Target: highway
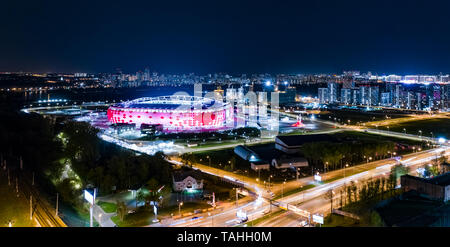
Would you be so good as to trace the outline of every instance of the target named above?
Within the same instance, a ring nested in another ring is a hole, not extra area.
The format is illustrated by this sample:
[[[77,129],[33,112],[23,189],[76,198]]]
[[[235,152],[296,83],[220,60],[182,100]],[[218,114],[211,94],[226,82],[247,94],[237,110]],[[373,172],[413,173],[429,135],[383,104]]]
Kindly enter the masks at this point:
[[[313,214],[317,213],[327,215],[330,210],[329,201],[323,196],[329,189],[337,190],[352,181],[356,183],[366,181],[375,177],[384,176],[388,176],[393,165],[397,164],[397,161],[392,159],[385,159],[327,173],[322,175],[322,180],[329,180],[335,178],[340,178],[328,183],[322,184],[317,184],[312,177],[303,178],[289,183],[290,189],[300,186],[304,186],[310,184],[316,184],[316,187],[297,193],[290,195],[278,200],[282,205],[288,203],[296,206]],[[243,204],[240,202],[238,208],[232,203],[219,212],[214,212],[210,215],[204,214],[203,216],[193,220],[191,217],[172,222],[165,226],[175,226],[179,227],[194,226],[234,226],[239,225],[236,215],[237,210],[242,210],[246,212],[250,221],[263,216],[263,213],[269,211],[269,203],[265,198],[269,196],[266,194],[256,200],[250,201]],[[405,155],[401,161],[402,163],[411,168],[411,172],[414,173],[417,166],[428,163],[438,157],[442,151],[446,151],[445,156],[449,155],[450,148],[446,147],[441,147],[433,149]],[[289,211],[278,216],[269,218],[256,226],[298,226],[299,221],[307,219]],[[258,184],[248,181],[246,187],[253,186],[260,190],[264,190]],[[272,189],[276,194],[280,193],[281,185],[275,185]],[[333,199],[335,203],[339,201],[340,194],[336,193]],[[274,207],[273,205],[271,210],[281,210]],[[234,174],[236,179],[240,179],[240,177]],[[284,191],[288,191],[286,183]]]
[[[330,189],[337,192],[347,184],[353,181],[357,184],[377,177],[386,176],[390,174],[391,167],[398,163],[392,160],[384,160],[374,168],[364,172],[362,172],[318,186],[300,193],[285,197],[285,198],[278,201],[295,205],[304,210],[306,210],[313,214],[320,214],[327,215],[330,211],[330,201],[323,195]],[[441,147],[430,150],[405,157],[399,162],[410,168],[410,174],[416,175],[417,174],[415,170],[418,166],[429,163],[437,157],[440,157],[440,152],[445,151],[446,157],[450,155],[450,147]],[[287,212],[262,223],[257,226],[298,226],[298,222],[304,218],[292,212]],[[333,199],[335,206],[339,203],[340,193],[335,193]]]

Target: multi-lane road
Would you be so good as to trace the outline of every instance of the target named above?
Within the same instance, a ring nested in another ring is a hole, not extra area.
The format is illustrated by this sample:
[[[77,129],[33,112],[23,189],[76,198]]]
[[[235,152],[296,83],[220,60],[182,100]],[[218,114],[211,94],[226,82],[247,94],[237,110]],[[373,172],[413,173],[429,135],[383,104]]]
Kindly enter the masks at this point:
[[[316,186],[310,189],[284,197],[278,200],[282,205],[288,203],[313,214],[322,214],[327,215],[330,210],[330,201],[323,195],[331,189],[336,191],[343,186],[353,181],[359,183],[366,181],[375,177],[388,176],[392,166],[398,164],[398,161],[393,159],[386,159],[377,161],[327,173],[322,175],[323,180],[329,180],[335,178],[339,178],[328,183],[322,184],[316,184]],[[237,206],[230,204],[219,212],[213,212],[211,215],[205,214],[197,219],[187,218],[172,222],[168,226],[233,226],[240,225],[236,216],[237,211],[241,210],[246,212],[250,221],[263,216],[269,211],[270,207],[268,201],[262,197],[258,199],[242,203]],[[406,166],[410,167],[413,174],[418,166],[429,163],[437,157],[444,151],[446,156],[450,155],[450,148],[442,146],[438,148],[410,154],[404,156],[400,162]],[[256,226],[297,226],[300,221],[307,219],[290,211],[288,211],[277,216],[273,217],[261,222]],[[291,186],[302,186],[315,183],[312,177],[308,177],[299,180],[291,182]],[[264,189],[257,184],[247,183],[248,187],[254,186],[260,190]],[[339,201],[340,194],[336,193],[333,199],[335,202]],[[279,190],[280,185],[274,186],[274,191]],[[272,205],[272,210],[281,210],[276,208]]]
[[[374,168],[340,179],[313,188],[287,197],[280,201],[294,205],[302,209],[314,214],[316,213],[326,215],[330,212],[330,200],[325,197],[324,194],[331,189],[336,192],[341,188],[352,181],[359,183],[369,180],[376,177],[386,176],[390,175],[391,167],[397,163],[397,161],[391,160],[387,160],[380,161],[373,164]],[[430,162],[440,156],[441,152],[444,151],[446,156],[450,155],[450,147],[441,147],[438,148],[419,153],[412,154],[404,157],[400,162],[404,165],[410,168],[410,172],[415,175],[417,167]],[[292,212],[287,212],[258,225],[261,226],[298,226],[298,222],[302,219],[301,217]],[[340,193],[335,193],[333,199],[335,205],[339,201]]]

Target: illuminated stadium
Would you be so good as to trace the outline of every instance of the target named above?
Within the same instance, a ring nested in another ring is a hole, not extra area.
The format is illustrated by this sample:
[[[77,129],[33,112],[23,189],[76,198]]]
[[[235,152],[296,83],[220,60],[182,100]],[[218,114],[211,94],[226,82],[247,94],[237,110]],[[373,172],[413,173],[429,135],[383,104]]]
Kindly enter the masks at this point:
[[[194,96],[163,96],[159,97],[146,97],[116,104],[110,107],[107,112],[108,121],[114,124],[134,124],[139,128],[142,124],[149,125],[161,125],[164,132],[184,132],[210,130],[216,130],[223,129],[227,127],[226,121],[233,121],[233,107],[228,103],[218,102],[213,99]]]

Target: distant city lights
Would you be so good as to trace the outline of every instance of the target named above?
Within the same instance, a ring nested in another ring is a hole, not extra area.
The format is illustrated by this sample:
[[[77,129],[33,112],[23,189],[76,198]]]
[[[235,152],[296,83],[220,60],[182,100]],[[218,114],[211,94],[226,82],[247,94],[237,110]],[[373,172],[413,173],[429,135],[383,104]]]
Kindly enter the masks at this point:
[[[65,99],[52,99],[50,100],[39,100],[36,102],[41,103],[47,103],[62,102],[67,102],[67,100]]]

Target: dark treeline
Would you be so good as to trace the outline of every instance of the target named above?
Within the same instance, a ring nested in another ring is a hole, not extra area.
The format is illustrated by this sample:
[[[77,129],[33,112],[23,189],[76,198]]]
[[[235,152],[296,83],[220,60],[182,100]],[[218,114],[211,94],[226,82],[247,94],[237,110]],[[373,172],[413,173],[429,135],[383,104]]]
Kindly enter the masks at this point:
[[[299,155],[304,156],[313,167],[320,168],[324,168],[328,171],[337,169],[344,168],[347,163],[350,166],[376,160],[388,158],[392,156],[399,155],[412,151],[414,149],[404,147],[411,145],[411,142],[401,141],[408,143],[405,145],[401,145],[393,141],[388,141],[380,137],[376,137],[358,133],[343,132],[332,135],[338,140],[335,142],[316,142],[304,144],[301,149]],[[428,147],[422,143],[418,142],[414,144],[423,149]]]
[[[359,226],[384,226],[385,224],[376,209],[378,203],[384,200],[395,197],[403,192],[401,189],[395,189],[401,176],[409,173],[409,168],[399,164],[391,167],[391,172],[388,177],[382,177],[374,178],[364,181],[359,182],[351,181],[340,189],[327,191],[325,198],[330,201],[331,211],[335,208],[358,215],[360,218]],[[330,216],[326,220],[328,224],[333,220]]]
[[[37,178],[42,179],[44,184],[51,186],[59,192],[63,200],[73,205],[81,203],[82,190],[89,186],[98,188],[100,194],[109,193],[114,190],[123,190],[133,188],[138,188],[150,181],[156,181],[161,185],[170,184],[170,165],[165,161],[163,153],[158,153],[153,156],[145,155],[138,155],[131,151],[123,149],[115,145],[101,141],[97,136],[97,130],[86,123],[67,121],[62,124],[54,124],[49,120],[37,114],[28,114],[20,112],[0,111],[0,138],[0,154],[7,163],[9,167],[18,166],[20,158],[22,158],[25,171],[35,173]]]

